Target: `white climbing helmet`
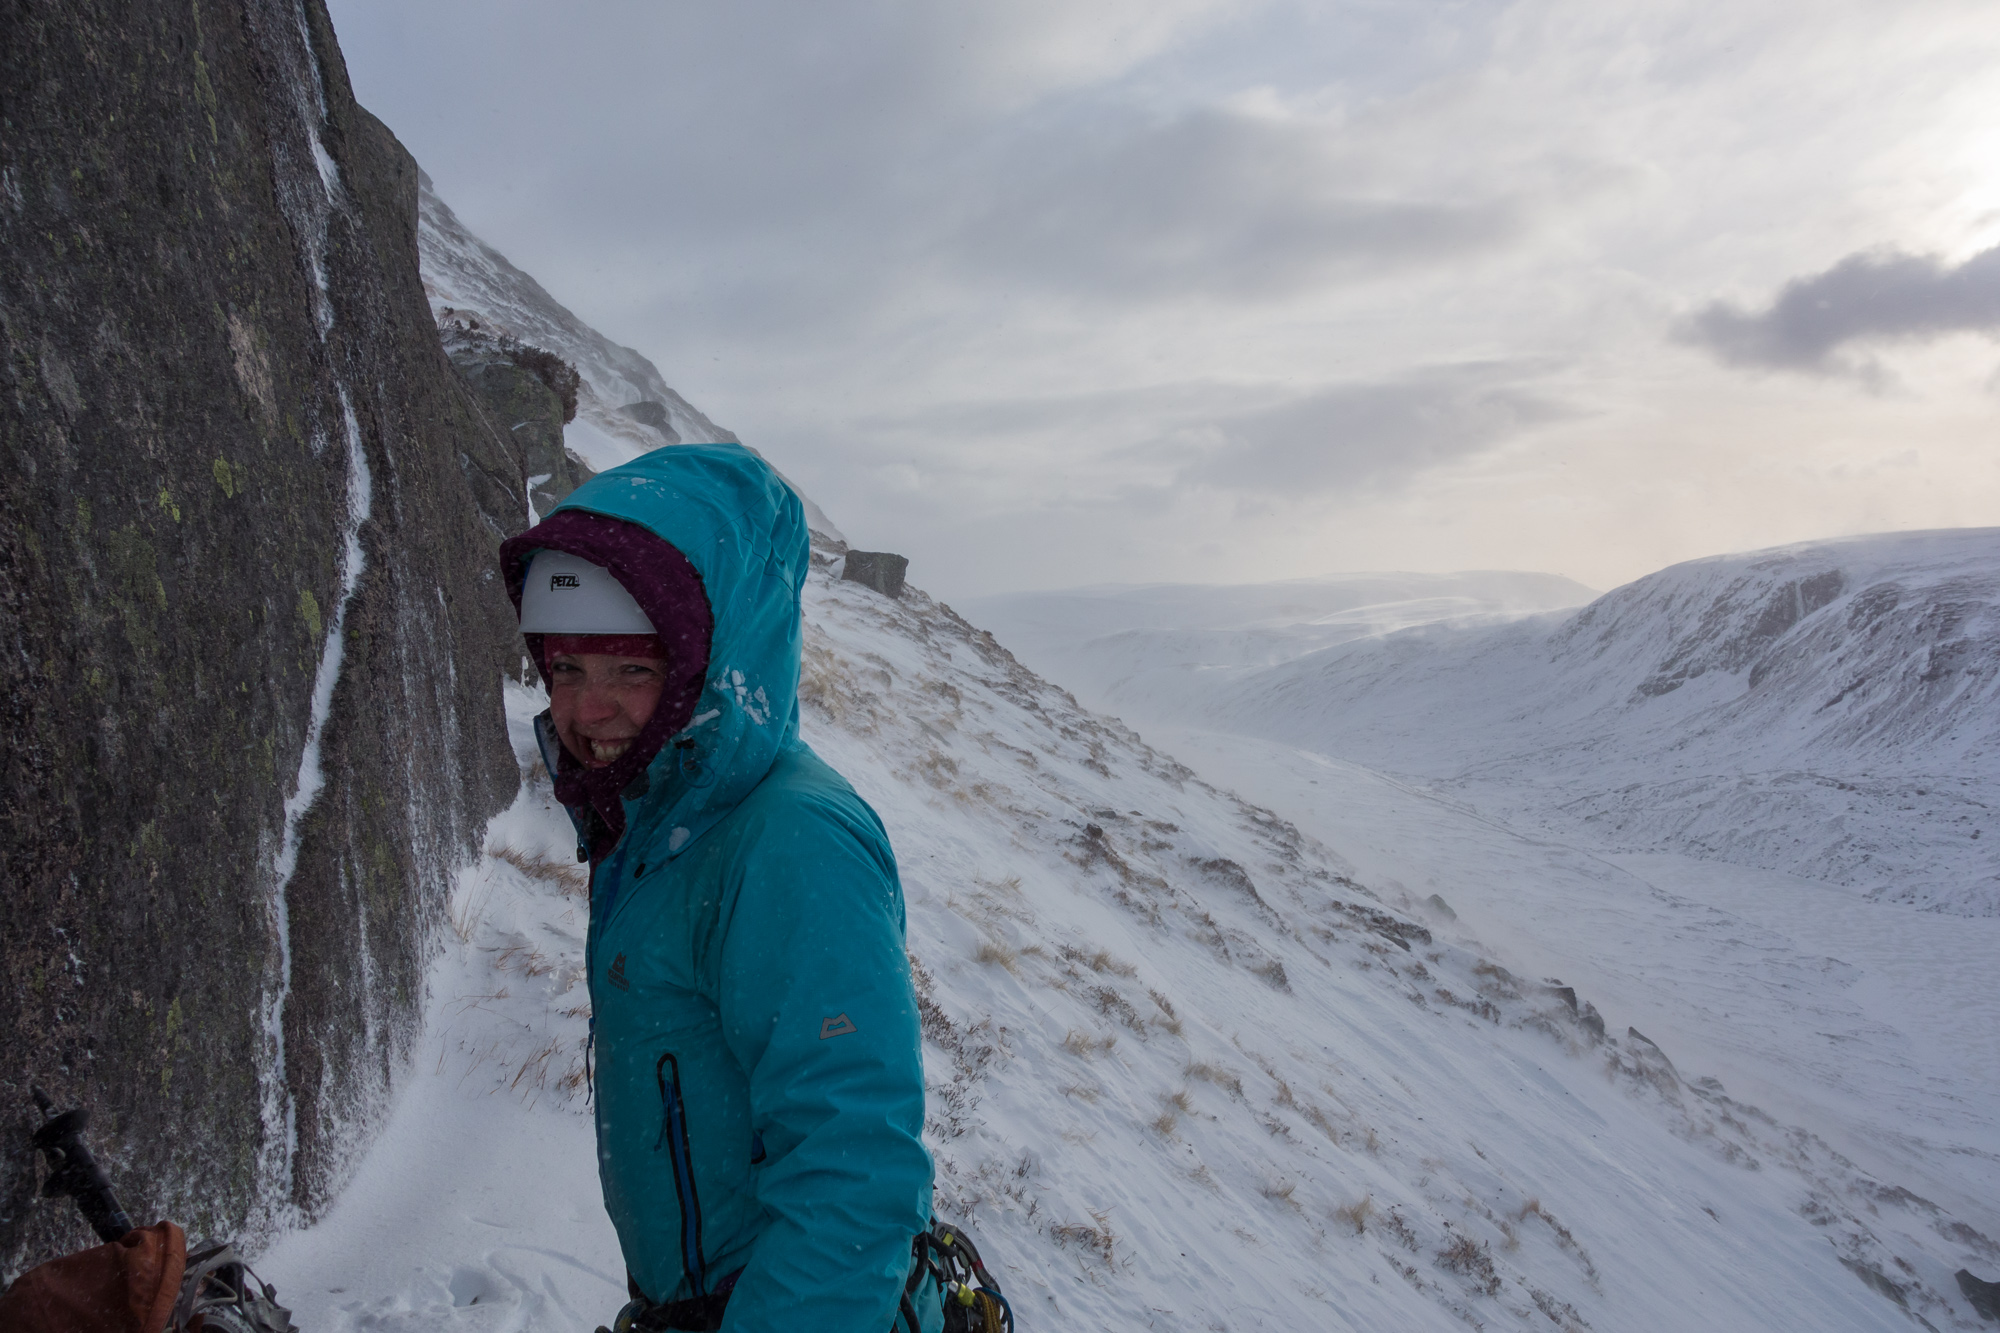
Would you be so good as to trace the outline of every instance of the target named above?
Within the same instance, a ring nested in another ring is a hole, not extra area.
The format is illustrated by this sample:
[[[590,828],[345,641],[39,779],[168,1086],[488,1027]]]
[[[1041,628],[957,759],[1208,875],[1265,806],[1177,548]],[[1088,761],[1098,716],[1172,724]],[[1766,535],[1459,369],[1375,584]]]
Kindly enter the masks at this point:
[[[520,630],[526,634],[609,635],[655,635],[656,628],[623,585],[607,569],[574,555],[544,548],[532,558],[522,592]]]

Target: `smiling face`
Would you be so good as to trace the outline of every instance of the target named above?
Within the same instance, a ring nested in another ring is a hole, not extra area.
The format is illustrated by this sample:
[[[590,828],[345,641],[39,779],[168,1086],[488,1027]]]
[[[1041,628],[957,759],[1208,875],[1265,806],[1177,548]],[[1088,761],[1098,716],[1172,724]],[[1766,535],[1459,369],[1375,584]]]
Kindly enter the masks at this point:
[[[653,715],[666,682],[664,662],[653,658],[581,653],[554,653],[549,660],[551,714],[558,736],[567,750],[588,768],[604,768],[624,754]]]

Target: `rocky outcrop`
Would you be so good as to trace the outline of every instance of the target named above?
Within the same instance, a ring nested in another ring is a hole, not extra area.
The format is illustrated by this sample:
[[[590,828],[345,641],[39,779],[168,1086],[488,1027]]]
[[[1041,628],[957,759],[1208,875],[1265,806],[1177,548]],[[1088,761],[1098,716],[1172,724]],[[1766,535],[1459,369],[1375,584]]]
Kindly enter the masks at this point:
[[[482,325],[478,320],[455,312],[440,319],[439,330],[448,358],[477,394],[496,426],[495,437],[481,454],[493,460],[492,475],[472,479],[476,501],[491,531],[502,540],[525,530],[592,475],[591,470],[567,450],[563,427],[576,417],[580,377],[574,367],[548,351],[523,344]]]
[[[842,573],[842,579],[859,583],[891,598],[900,598],[905,584],[908,564],[908,558],[894,553],[851,550],[846,551]]]
[[[618,410],[626,416],[658,431],[666,444],[676,444],[682,442],[671,424],[671,415],[665,404],[650,399],[624,405]]]
[[[321,0],[223,0],[177,8],[23,0],[0,29],[0,656],[0,812],[7,911],[0,914],[0,1133],[28,1122],[30,1079],[93,1109],[94,1140],[136,1220],[171,1214],[195,1234],[219,1235],[312,1211],[329,1196],[414,1039],[424,964],[454,866],[514,784],[494,672],[458,664],[503,660],[511,625],[470,480],[507,489],[507,449],[443,354],[417,271],[417,167],[385,128],[355,105]],[[86,1239],[66,1208],[35,1202],[31,1159],[0,1152],[0,1278]]]

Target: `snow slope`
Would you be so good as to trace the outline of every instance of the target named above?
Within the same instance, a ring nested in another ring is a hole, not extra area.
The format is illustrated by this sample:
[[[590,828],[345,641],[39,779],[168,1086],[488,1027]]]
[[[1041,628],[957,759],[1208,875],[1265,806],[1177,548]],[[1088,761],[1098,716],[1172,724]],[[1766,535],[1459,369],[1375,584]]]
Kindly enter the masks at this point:
[[[463,314],[518,340],[553,352],[576,367],[582,378],[577,419],[569,432],[569,446],[593,471],[601,471],[663,444],[731,441],[736,436],[714,424],[667,384],[656,367],[638,352],[611,342],[559,303],[532,278],[467,229],[437,194],[428,175],[420,175],[419,242],[423,281],[435,315]]]
[[[1560,975],[1594,998],[1614,1030],[1634,1024],[1674,1053],[1679,1063],[1722,1078],[1737,1097],[1818,1133],[1868,1170],[1932,1198],[1988,1233],[2000,1231],[2000,990],[1991,983],[1993,959],[2000,956],[2000,920],[1918,912],[1817,881],[1680,855],[1608,854],[1534,830],[1517,832],[1448,795],[1344,761],[1252,737],[1169,731],[1155,737],[1200,770],[1340,846],[1363,880],[1428,918],[1433,894],[1515,971]]]
[[[565,427],[565,450],[594,473],[610,469],[655,448],[673,444],[737,441],[735,434],[716,425],[668,384],[657,367],[639,352],[614,343],[562,306],[534,279],[466,227],[436,193],[428,174],[420,173],[418,238],[423,282],[435,316],[442,322],[462,320],[557,354],[580,374],[577,417]],[[843,536],[817,504],[800,493],[812,529],[840,541]]]
[[[2000,528],[1862,537],[1680,564],[1612,592],[1579,611],[1489,625],[1437,624],[1342,645],[1231,680],[1182,714],[1425,780],[1503,819],[1588,835],[1610,851],[1681,853],[1856,887],[1882,899],[1968,915],[2000,914],[2000,829],[1993,819],[2000,781]]]
[[[808,737],[881,812],[901,859],[923,1004],[940,1208],[981,1236],[1028,1329],[1390,1328],[1809,1329],[1977,1328],[1950,1274],[2000,1264],[2000,1245],[1940,1206],[1859,1170],[1825,1142],[1738,1101],[1634,1032],[1604,1030],[1587,997],[1507,971],[1459,926],[1387,907],[1332,853],[1281,820],[1222,791],[1027,671],[993,640],[914,588],[899,602],[829,577],[839,548],[822,542],[806,596]],[[520,802],[494,825],[491,856],[467,874],[454,915],[460,928],[434,972],[432,1045],[376,1151],[326,1221],[283,1242],[262,1265],[313,1329],[587,1329],[617,1304],[618,1255],[597,1203],[576,1047],[583,1028],[579,904],[559,883],[564,826],[532,767]],[[516,692],[516,728],[538,703]]]

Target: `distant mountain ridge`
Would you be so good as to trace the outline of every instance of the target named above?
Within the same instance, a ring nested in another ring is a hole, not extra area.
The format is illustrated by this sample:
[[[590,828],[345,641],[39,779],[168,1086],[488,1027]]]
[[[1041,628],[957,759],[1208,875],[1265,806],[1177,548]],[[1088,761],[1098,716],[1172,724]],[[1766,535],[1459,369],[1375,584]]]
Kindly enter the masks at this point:
[[[1597,593],[1561,575],[1510,571],[1470,571],[1455,573],[1354,573],[1258,584],[1216,585],[1167,584],[1125,585],[995,595],[966,601],[962,609],[998,634],[1036,669],[1070,687],[1088,706],[1131,716],[1154,716],[1200,706],[1228,681],[1250,669],[1274,666],[1322,649],[1420,624],[1504,617],[1582,605]]]
[[[1622,850],[1672,850],[1821,878],[1924,907],[1980,915],[2000,913],[2000,827],[1992,827],[2000,777],[2000,528],[1866,536],[1686,562],[1619,588],[1574,613],[1538,616],[1501,625],[1428,626],[1332,648],[1240,678],[1207,705],[1212,719],[1458,789],[1492,810],[1556,809]]]

